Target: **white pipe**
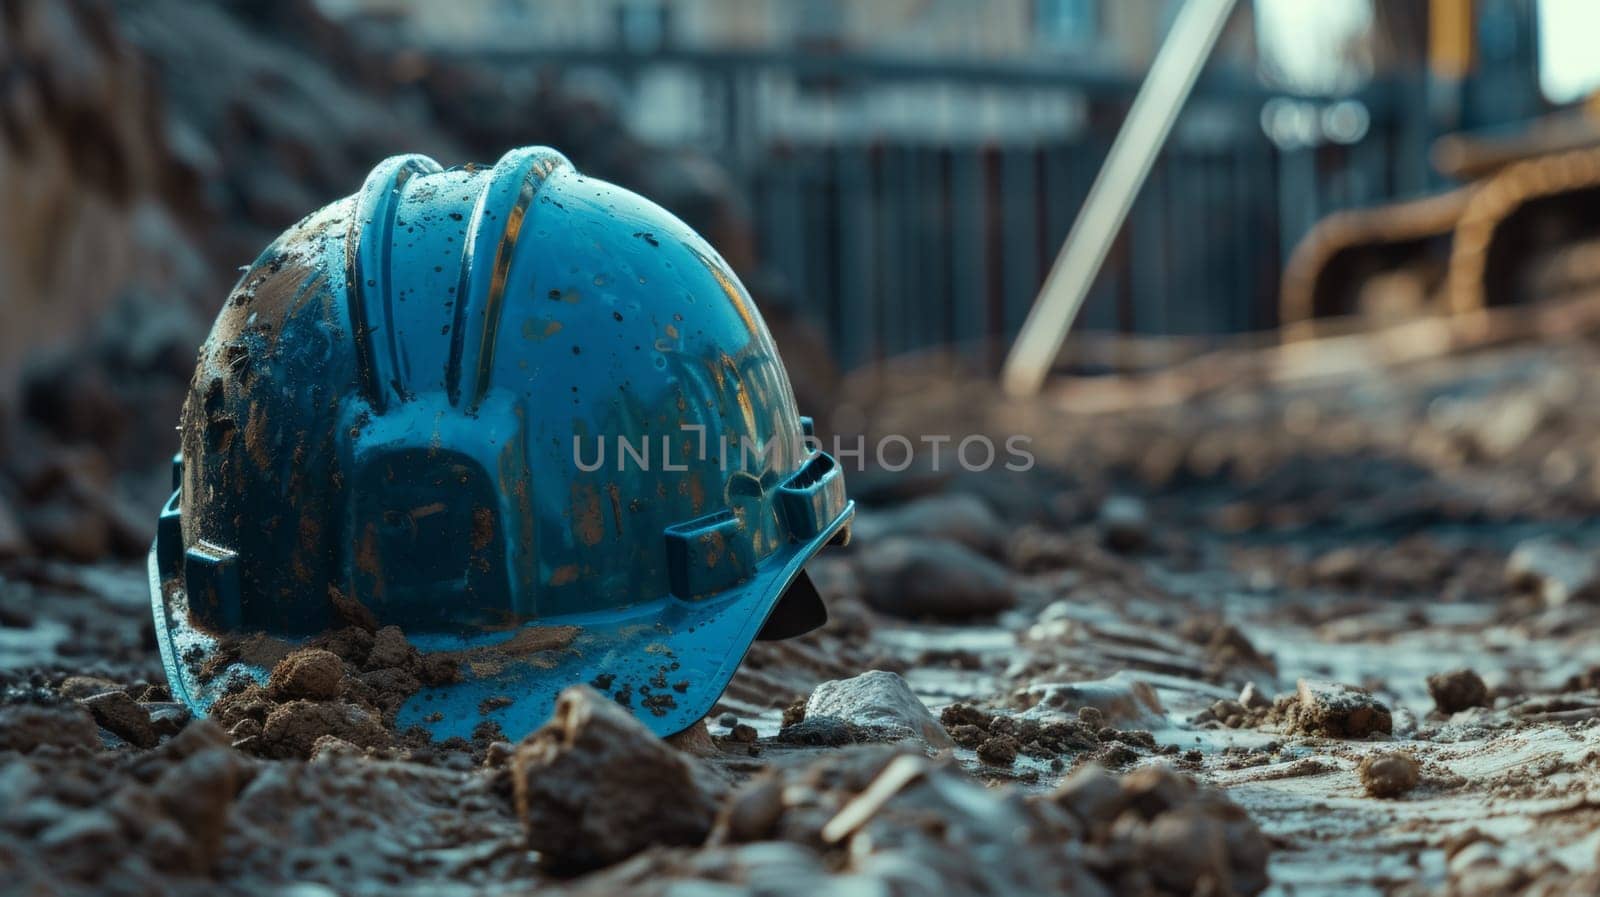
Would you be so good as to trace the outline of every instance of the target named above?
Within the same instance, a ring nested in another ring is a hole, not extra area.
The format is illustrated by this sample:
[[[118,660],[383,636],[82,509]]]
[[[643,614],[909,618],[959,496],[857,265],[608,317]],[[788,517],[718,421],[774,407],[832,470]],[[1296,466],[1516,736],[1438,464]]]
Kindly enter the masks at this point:
[[[1018,397],[1036,394],[1041,387],[1107,255],[1232,10],[1235,0],[1187,0],[1173,23],[1080,210],[1006,360],[1001,379],[1007,392]]]

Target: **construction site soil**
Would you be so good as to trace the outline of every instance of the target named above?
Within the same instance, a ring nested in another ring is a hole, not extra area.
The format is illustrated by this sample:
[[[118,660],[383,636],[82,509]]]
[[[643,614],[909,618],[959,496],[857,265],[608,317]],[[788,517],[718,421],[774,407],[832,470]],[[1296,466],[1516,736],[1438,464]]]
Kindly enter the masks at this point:
[[[759,644],[703,725],[663,743],[598,692],[571,688],[546,726],[517,741],[487,724],[471,739],[436,743],[392,725],[395,707],[421,684],[449,676],[392,628],[351,626],[281,658],[268,685],[242,688],[201,721],[170,697],[155,647],[142,564],[21,550],[0,565],[0,858],[8,893],[465,894],[1568,894],[1600,890],[1600,553],[1600,348],[1570,313],[1516,334],[1394,360],[1392,332],[1208,354],[1151,375],[1065,379],[1036,401],[1006,401],[981,381],[940,377],[917,365],[860,377],[841,416],[881,433],[1027,434],[1035,468],[977,474],[924,457],[911,470],[854,472],[849,487],[863,505],[850,547],[821,555],[810,568],[831,609],[828,626],[798,640]]]

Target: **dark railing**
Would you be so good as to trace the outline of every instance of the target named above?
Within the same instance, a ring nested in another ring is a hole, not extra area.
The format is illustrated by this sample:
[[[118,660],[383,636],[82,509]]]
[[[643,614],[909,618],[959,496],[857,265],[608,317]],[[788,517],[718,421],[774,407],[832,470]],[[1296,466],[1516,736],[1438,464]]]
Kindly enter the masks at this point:
[[[523,48],[489,52],[501,63],[534,65],[566,73],[604,71],[634,93],[650,78],[673,77],[700,97],[696,142],[726,163],[749,195],[763,265],[786,282],[801,310],[823,329],[846,367],[901,353],[938,346],[972,347],[988,365],[1016,333],[1138,87],[1137,79],[1082,65],[929,61],[781,52],[649,51]],[[1201,80],[1084,306],[1080,328],[1146,334],[1220,334],[1273,327],[1280,270],[1289,250],[1319,216],[1339,208],[1376,202],[1425,187],[1392,160],[1424,157],[1422,136],[1398,111],[1413,92],[1370,86],[1354,99],[1292,96],[1267,90],[1256,78],[1209,70]],[[772,98],[800,99],[814,109],[847,109],[862,97],[908,87],[928,92],[946,89],[1074,109],[1069,126],[1030,133],[966,121],[926,132],[873,128],[870,118],[799,129],[787,128]]]

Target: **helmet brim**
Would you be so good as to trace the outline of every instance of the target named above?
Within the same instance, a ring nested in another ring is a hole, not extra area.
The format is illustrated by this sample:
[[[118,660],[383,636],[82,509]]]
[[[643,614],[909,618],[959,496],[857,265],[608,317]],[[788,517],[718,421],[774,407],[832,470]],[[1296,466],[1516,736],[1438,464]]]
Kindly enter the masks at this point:
[[[627,707],[652,731],[664,737],[692,727],[713,708],[787,589],[801,575],[805,564],[848,525],[855,507],[851,501],[809,541],[784,545],[763,561],[751,578],[717,595],[692,602],[668,596],[622,608],[560,619],[558,625],[531,624],[499,632],[474,635],[413,635],[410,641],[425,654],[447,653],[460,658],[461,680],[450,685],[422,688],[402,705],[397,714],[398,727],[422,726],[435,739],[473,736],[484,722],[495,722],[507,738],[517,739],[546,723],[563,688],[587,683]],[[149,567],[157,636],[172,693],[202,716],[219,695],[222,683],[201,681],[195,659],[215,650],[217,639],[194,628],[171,595],[165,595],[157,550],[152,550]],[[227,675],[239,671],[263,683],[271,670],[245,659],[233,663]]]

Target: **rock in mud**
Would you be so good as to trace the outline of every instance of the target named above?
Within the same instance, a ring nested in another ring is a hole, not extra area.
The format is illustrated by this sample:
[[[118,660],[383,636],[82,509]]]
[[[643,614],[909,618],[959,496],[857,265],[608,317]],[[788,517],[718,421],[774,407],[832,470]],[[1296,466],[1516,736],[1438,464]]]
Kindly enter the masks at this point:
[[[897,617],[959,619],[991,615],[1015,606],[1016,596],[1010,573],[1005,567],[957,543],[938,540],[920,540],[895,537],[886,540],[858,554],[857,566],[865,600],[875,609]]]
[[[1492,706],[1489,690],[1480,676],[1470,668],[1430,675],[1427,679],[1427,688],[1439,712],[1447,715],[1471,708]]]
[[[84,699],[80,702],[93,716],[97,723],[124,740],[138,747],[145,748],[153,747],[159,739],[148,712],[143,706],[121,690],[112,690]]]
[[[935,750],[953,747],[954,743],[949,734],[898,674],[879,670],[871,670],[850,679],[826,681],[816,686],[806,704],[806,719],[833,717],[855,726],[880,732],[889,737],[914,739]]]
[[[1388,707],[1364,689],[1332,682],[1301,679],[1294,697],[1280,698],[1275,711],[1290,732],[1339,738],[1365,738],[1372,734],[1392,734],[1392,717]]]
[[[1407,753],[1395,751],[1377,753],[1365,757],[1359,765],[1358,772],[1362,785],[1369,796],[1380,798],[1394,798],[1406,793],[1417,785],[1420,777],[1420,764]]]
[[[697,845],[704,841],[717,814],[718,789],[693,760],[661,741],[626,711],[585,685],[563,690],[551,720],[519,743],[510,763],[516,810],[524,825],[528,845],[540,853],[542,865],[554,872],[565,874],[608,866],[655,845]]]
[[[1578,600],[1588,600],[1600,597],[1600,567],[1591,553],[1549,537],[1541,537],[1520,542],[1509,556],[1506,565],[1506,580],[1513,587],[1538,594],[1547,605],[1555,606]]]
[[[293,652],[279,661],[271,673],[267,690],[276,698],[289,700],[300,699],[319,701],[336,699],[342,691],[343,663],[337,655],[324,649],[309,648]]]

